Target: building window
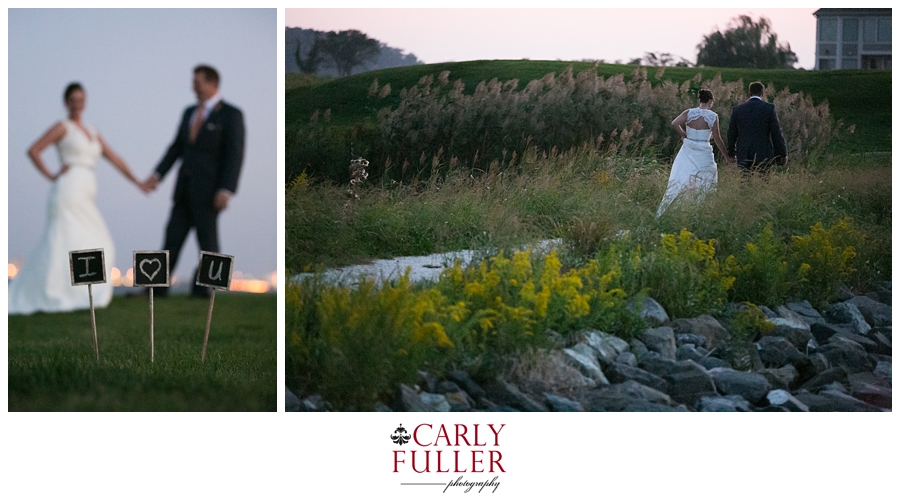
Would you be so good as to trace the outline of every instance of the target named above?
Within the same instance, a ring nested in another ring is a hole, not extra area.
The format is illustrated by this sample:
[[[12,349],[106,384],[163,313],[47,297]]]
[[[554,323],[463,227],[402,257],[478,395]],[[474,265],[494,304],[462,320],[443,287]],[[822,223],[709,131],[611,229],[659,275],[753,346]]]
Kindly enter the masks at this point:
[[[863,41],[866,43],[875,43],[877,40],[878,22],[878,18],[863,18]]]
[[[842,61],[842,69],[859,69],[856,58],[843,58]]]
[[[819,22],[819,41],[832,42],[837,41],[837,18],[822,18]]]
[[[821,58],[819,60],[819,70],[829,70],[834,69],[835,65],[835,59]]]
[[[858,42],[859,38],[858,34],[859,32],[859,20],[855,18],[847,18],[843,20],[842,41],[847,42]]]
[[[891,43],[892,29],[891,22],[891,18],[878,18],[878,30],[877,41],[880,43]]]
[[[842,49],[842,56],[854,56],[858,55],[858,44],[843,44]]]

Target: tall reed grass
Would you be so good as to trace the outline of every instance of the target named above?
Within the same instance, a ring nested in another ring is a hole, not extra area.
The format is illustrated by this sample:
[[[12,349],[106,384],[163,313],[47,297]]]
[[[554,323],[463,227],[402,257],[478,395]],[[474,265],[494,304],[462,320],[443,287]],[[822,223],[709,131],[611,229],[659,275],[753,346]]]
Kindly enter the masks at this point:
[[[607,78],[599,76],[596,68],[574,74],[571,66],[558,74],[550,73],[521,87],[518,79],[482,81],[469,93],[460,79],[451,82],[449,71],[422,77],[417,85],[399,90],[400,105],[380,109],[376,123],[358,122],[349,127],[331,127],[325,114],[315,111],[307,127],[301,127],[291,139],[287,163],[294,175],[302,171],[346,183],[346,172],[332,164],[335,157],[365,155],[371,162],[374,177],[406,182],[463,169],[470,175],[488,171],[496,163],[502,170],[518,168],[520,159],[531,149],[542,155],[588,145],[612,152],[671,157],[678,145],[668,123],[686,108],[697,106],[697,90],[708,87],[716,97],[715,109],[720,113],[720,129],[727,130],[731,108],[746,98],[744,81],[723,82],[720,76],[704,80],[700,74],[680,84],[665,80],[652,86],[645,67],[638,67],[627,81],[623,75]],[[802,161],[821,156],[841,126],[831,118],[827,103],[815,105],[809,96],[770,87],[767,91],[778,112],[789,148],[789,156]],[[380,87],[375,79],[368,90],[370,107],[377,108],[379,101],[394,92],[389,83]],[[320,161],[327,157],[332,163],[327,167]]]

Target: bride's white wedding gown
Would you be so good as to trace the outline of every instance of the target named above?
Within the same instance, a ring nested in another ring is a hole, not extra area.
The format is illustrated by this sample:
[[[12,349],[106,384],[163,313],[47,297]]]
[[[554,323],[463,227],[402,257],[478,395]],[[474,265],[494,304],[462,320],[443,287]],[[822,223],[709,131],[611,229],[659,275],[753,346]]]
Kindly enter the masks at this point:
[[[679,197],[684,198],[689,196],[697,201],[701,200],[706,192],[714,190],[717,182],[717,168],[710,140],[712,129],[717,119],[716,113],[710,110],[699,108],[688,109],[687,124],[699,118],[703,118],[708,125],[709,129],[696,129],[685,125],[686,137],[673,163],[666,192],[659,206],[657,213],[657,218]]]
[[[62,165],[68,165],[69,169],[54,182],[50,192],[46,225],[40,242],[9,285],[9,314],[29,314],[40,311],[47,312],[67,311],[89,308],[88,285],[72,286],[69,264],[69,251],[99,248],[104,249],[107,283],[92,285],[94,307],[105,307],[112,300],[111,270],[115,255],[112,239],[96,205],[97,189],[95,167],[102,153],[102,147],[97,130],[87,126],[88,134],[73,122],[65,120],[66,134],[56,144]]]

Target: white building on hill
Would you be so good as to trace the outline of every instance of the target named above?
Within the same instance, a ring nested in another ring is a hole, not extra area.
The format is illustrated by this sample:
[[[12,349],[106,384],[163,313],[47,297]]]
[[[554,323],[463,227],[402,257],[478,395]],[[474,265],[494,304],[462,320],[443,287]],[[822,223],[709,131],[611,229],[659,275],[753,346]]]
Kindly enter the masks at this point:
[[[888,8],[822,8],[813,13],[817,19],[816,70],[847,69],[891,69],[892,9]]]

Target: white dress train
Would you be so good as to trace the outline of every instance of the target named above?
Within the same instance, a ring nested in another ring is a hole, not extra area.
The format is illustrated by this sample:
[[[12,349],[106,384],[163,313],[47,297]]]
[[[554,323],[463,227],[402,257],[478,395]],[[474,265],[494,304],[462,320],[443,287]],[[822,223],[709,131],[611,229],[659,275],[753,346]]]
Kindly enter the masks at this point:
[[[72,121],[62,121],[66,130],[65,136],[56,143],[62,165],[68,165],[69,169],[54,182],[49,197],[46,223],[41,240],[9,285],[9,314],[30,314],[36,312],[58,312],[90,308],[87,285],[72,286],[69,264],[69,251],[99,248],[104,249],[107,283],[91,285],[94,307],[105,307],[112,300],[111,269],[116,255],[112,239],[96,205],[97,189],[95,167],[102,153],[102,148],[97,130],[87,126],[88,134]]]
[[[695,129],[689,126],[685,126],[686,136],[672,166],[667,189],[657,211],[657,217],[661,216],[668,207],[678,199],[685,199],[689,197],[699,202],[707,192],[714,191],[717,181],[717,166],[710,141],[712,128],[716,122],[717,116],[714,112],[700,108],[693,108],[688,111],[687,124],[701,117],[708,123],[709,129]]]

